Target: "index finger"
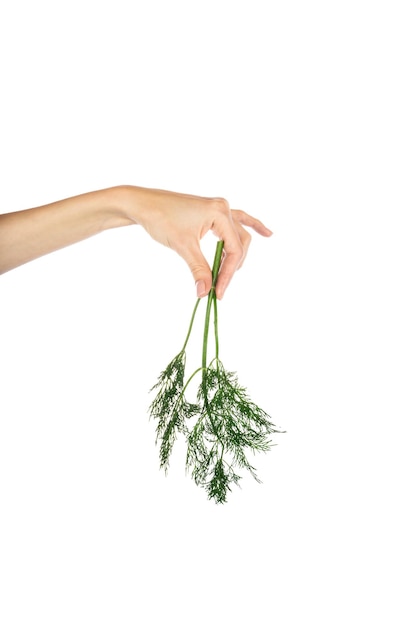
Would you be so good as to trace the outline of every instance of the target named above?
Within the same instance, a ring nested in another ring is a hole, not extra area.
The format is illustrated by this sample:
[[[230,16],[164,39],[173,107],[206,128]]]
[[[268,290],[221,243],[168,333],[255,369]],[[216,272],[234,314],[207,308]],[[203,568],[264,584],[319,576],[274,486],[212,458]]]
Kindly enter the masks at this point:
[[[242,265],[246,252],[245,247],[242,242],[234,221],[243,226],[249,227],[262,236],[268,237],[272,235],[272,231],[265,226],[260,220],[240,210],[231,210],[228,217],[224,215],[224,219],[214,223],[212,229],[220,238],[224,240],[224,259],[218,277],[216,288],[217,299],[221,299],[235,272]]]
[[[244,255],[244,248],[242,244],[238,233],[233,223],[232,218],[227,218],[219,223],[214,223],[212,229],[217,236],[224,241],[223,253],[223,258],[216,285],[216,298],[221,299],[235,272],[241,263]]]
[[[233,209],[231,211],[234,220],[238,221],[241,225],[249,227],[256,231],[259,234],[263,236],[270,236],[273,234],[271,230],[266,227],[260,220],[250,215],[243,211]]]

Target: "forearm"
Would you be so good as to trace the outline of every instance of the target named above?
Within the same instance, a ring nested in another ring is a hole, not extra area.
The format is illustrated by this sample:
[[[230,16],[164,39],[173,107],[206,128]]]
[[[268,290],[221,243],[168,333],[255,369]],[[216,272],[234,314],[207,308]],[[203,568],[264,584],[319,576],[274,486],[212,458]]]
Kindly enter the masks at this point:
[[[108,229],[133,223],[123,212],[121,198],[121,188],[114,187],[107,189],[91,192],[52,203],[47,205],[21,211],[0,215],[0,274],[34,259],[92,236]]]

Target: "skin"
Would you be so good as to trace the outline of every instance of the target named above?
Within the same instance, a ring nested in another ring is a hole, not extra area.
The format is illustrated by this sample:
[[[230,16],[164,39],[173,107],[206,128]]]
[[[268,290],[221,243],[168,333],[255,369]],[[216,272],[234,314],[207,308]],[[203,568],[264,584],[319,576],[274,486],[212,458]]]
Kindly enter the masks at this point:
[[[177,252],[187,263],[194,278],[198,297],[205,297],[210,289],[212,280],[210,268],[200,248],[200,240],[210,230],[220,239],[224,239],[224,256],[216,287],[217,298],[221,299],[235,272],[243,263],[252,237],[244,227],[249,227],[262,236],[269,237],[272,233],[262,222],[242,211],[230,209],[228,202],[222,198],[208,198],[162,190],[123,185],[87,193],[38,207],[0,215],[0,273],[6,272],[41,256],[82,240],[111,228],[135,224],[141,225],[153,239]]]

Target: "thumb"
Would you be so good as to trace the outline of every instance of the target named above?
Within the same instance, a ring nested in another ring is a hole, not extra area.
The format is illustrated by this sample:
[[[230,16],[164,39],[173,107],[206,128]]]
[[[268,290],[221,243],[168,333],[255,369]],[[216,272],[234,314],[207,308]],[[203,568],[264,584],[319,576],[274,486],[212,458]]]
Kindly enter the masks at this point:
[[[193,250],[188,250],[188,253],[183,257],[191,270],[195,283],[197,297],[202,298],[208,294],[212,285],[212,272],[206,260],[199,247]]]

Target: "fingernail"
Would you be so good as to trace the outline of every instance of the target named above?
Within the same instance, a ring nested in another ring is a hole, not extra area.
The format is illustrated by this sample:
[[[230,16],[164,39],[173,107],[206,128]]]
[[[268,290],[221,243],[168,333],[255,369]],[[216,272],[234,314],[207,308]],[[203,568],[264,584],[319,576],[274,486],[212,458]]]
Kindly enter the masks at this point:
[[[196,282],[196,285],[197,297],[203,297],[205,294],[205,284],[204,280],[201,279]]]

